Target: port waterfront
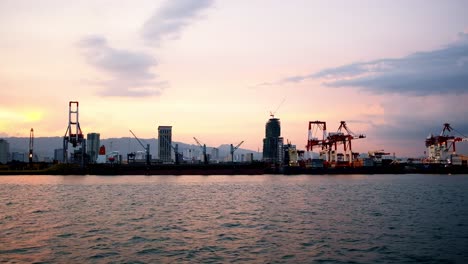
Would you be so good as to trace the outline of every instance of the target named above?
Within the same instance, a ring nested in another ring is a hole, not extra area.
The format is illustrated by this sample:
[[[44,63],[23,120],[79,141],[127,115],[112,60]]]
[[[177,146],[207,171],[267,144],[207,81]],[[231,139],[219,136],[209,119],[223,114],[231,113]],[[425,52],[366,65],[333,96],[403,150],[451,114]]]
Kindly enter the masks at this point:
[[[45,164],[32,168],[27,165],[13,169],[6,169],[0,170],[0,175],[260,175],[269,174],[292,175],[308,174],[310,175],[363,174],[451,174],[468,174],[468,167],[464,166],[449,166],[437,164],[419,164],[415,165],[401,164],[397,164],[384,166],[362,167],[315,168],[293,167],[287,166],[281,167],[261,162],[244,164],[240,163],[228,164],[183,164],[179,165],[169,164],[152,165],[136,164],[89,164],[84,167],[74,164],[59,164],[51,165]]]

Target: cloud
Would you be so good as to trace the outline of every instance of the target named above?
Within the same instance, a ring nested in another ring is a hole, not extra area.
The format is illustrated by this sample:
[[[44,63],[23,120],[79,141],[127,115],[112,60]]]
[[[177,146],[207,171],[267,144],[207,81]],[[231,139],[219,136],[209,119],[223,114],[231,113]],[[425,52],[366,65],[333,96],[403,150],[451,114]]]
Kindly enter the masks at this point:
[[[106,73],[110,78],[109,80],[93,82],[107,88],[99,93],[104,96],[138,96],[159,95],[161,90],[167,85],[167,83],[155,80],[157,76],[151,72],[151,68],[157,66],[157,61],[150,55],[145,53],[132,51],[115,49],[109,46],[106,39],[101,36],[90,36],[81,40],[79,44],[88,63],[97,69]]]
[[[365,62],[359,62],[322,70],[311,74],[305,75],[291,76],[274,83],[264,83],[261,85],[281,85],[289,83],[297,83],[311,79],[323,79],[326,86],[331,87],[357,87],[375,93],[394,93],[418,96],[437,94],[460,94],[468,92],[468,33],[459,33],[457,41],[441,49],[425,52],[419,52],[400,58],[386,58]]]
[[[162,6],[155,11],[155,12],[145,23],[142,30],[142,36],[148,43],[155,44],[159,44],[164,39],[169,39],[178,37],[182,29],[198,18],[201,11],[209,7],[213,4],[214,0],[167,0]]]

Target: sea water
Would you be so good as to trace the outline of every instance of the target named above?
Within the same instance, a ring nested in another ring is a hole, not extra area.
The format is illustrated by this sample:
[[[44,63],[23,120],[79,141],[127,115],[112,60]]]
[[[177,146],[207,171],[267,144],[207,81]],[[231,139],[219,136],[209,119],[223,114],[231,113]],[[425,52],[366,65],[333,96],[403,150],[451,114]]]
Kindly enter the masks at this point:
[[[0,176],[0,262],[59,263],[321,263],[468,263],[468,175],[310,175],[288,176],[272,175],[246,176]]]

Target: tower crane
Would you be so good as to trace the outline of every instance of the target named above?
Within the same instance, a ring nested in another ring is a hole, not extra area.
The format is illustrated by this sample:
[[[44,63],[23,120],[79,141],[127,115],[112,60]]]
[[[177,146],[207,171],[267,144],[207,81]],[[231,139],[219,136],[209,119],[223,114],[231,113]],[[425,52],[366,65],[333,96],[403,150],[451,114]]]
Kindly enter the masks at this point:
[[[147,144],[146,147],[144,145],[140,140],[132,131],[133,130],[129,130],[131,133],[143,148],[144,150],[145,148],[146,156],[146,165],[148,165],[149,166],[151,162],[150,159],[150,144]]]
[[[285,101],[286,100],[286,96],[277,107],[274,111],[270,111],[270,114],[271,118],[274,118],[274,116],[279,109]]]
[[[233,148],[233,144],[230,144],[230,150],[231,158],[231,162],[234,162],[234,153],[240,146],[244,141],[242,141],[234,147]]]
[[[29,146],[29,164],[32,164],[33,160],[33,153],[34,137],[34,131],[32,127],[30,131]]]
[[[204,164],[208,164],[208,158],[206,152],[206,145],[204,144],[202,145],[197,138],[193,137],[196,142],[201,149],[202,149],[204,161]]]

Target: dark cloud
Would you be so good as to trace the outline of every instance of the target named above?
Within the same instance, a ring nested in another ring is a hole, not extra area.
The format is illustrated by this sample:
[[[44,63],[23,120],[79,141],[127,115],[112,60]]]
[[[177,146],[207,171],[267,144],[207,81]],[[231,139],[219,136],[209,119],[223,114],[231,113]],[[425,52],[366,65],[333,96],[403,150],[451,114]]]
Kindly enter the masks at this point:
[[[395,59],[387,58],[366,62],[359,62],[332,68],[325,69],[321,71],[307,75],[301,75],[288,77],[274,83],[267,83],[270,85],[277,85],[289,83],[296,83],[310,79],[324,79],[324,85],[331,87],[358,87],[376,93],[393,93],[413,95],[418,96],[422,95],[441,94],[459,94],[468,92],[468,33],[458,33],[458,40],[454,43],[441,49],[432,51],[415,53],[404,57]]]
[[[156,60],[150,55],[145,53],[132,51],[115,49],[109,46],[105,38],[101,36],[89,36],[80,41],[79,45],[82,50],[88,63],[98,69],[108,74],[109,80],[94,82],[107,88],[100,93],[102,96],[138,96],[159,95],[161,89],[165,87],[167,83],[155,81],[156,75],[151,72],[151,68],[157,65]]]
[[[179,35],[181,30],[188,25],[194,20],[199,17],[200,12],[213,4],[214,0],[167,0],[162,6],[155,11],[155,12],[145,23],[142,30],[142,36],[148,43],[155,44],[159,44],[162,39],[167,38],[177,38]]]

